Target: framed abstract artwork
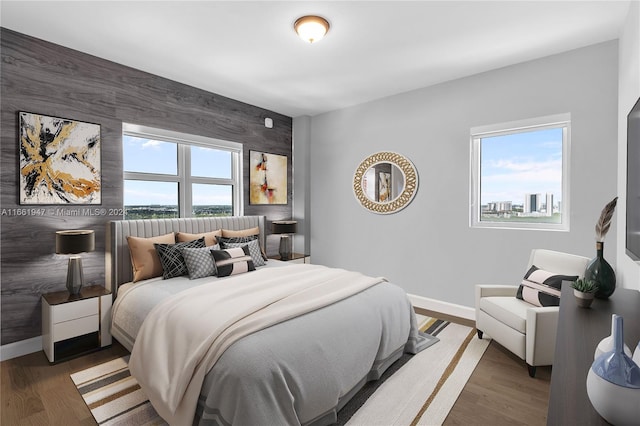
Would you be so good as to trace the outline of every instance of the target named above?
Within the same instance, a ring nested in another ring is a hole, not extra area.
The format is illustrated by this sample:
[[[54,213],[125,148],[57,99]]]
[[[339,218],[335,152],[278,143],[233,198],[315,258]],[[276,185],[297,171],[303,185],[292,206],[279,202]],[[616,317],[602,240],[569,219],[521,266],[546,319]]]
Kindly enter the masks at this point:
[[[250,183],[250,204],[287,204],[287,156],[272,154],[256,151],[250,151],[250,171],[249,175]]]
[[[100,125],[61,118],[25,112],[19,112],[19,196],[20,204],[101,204],[101,140]]]

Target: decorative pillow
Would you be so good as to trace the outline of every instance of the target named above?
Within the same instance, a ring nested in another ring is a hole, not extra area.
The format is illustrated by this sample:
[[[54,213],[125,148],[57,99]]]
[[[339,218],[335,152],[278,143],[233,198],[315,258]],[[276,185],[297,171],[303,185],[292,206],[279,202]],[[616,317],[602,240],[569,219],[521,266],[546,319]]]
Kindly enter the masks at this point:
[[[174,232],[159,236],[147,238],[128,236],[127,240],[130,252],[132,267],[133,265],[133,282],[160,276],[163,274],[163,268],[159,257],[154,247],[154,243],[163,243],[170,244],[175,242]]]
[[[154,244],[162,265],[163,273],[163,279],[167,279],[189,274],[187,268],[182,252],[183,248],[200,248],[205,247],[204,237],[199,239],[187,242],[183,242],[172,244]]]
[[[249,235],[251,236],[230,237],[226,237],[222,236],[218,237],[218,242],[221,243],[247,243],[250,241],[257,241],[258,239],[258,235]]]
[[[233,275],[256,270],[251,257],[248,246],[233,248],[221,250],[211,250],[215,262],[217,274],[220,277]]]
[[[540,269],[533,265],[526,273],[522,282],[518,289],[516,297],[529,303],[538,306],[559,306],[562,282],[565,281],[576,281],[578,276],[572,276],[562,275]]]
[[[260,232],[259,227],[255,227],[253,228],[249,228],[242,230],[232,230],[222,229],[222,237],[227,238],[233,238],[252,237],[250,236],[256,237],[253,239],[258,239]],[[261,250],[262,256],[265,261],[268,259],[265,252],[264,248],[261,243]],[[250,240],[239,240],[234,242],[246,242]],[[217,239],[220,241],[220,238]]]
[[[262,254],[258,240],[256,239],[251,240],[246,243],[240,242],[228,242],[228,239],[224,239],[219,243],[222,249],[242,247],[246,245],[249,249],[250,255],[252,258],[255,267],[264,266],[265,262],[262,256]]]
[[[213,246],[197,248],[184,248],[182,252],[190,279],[195,279],[215,275],[216,273],[215,262],[210,249],[219,250],[220,246],[217,244]]]
[[[195,240],[204,237],[206,246],[214,246],[218,242],[216,238],[222,235],[222,229],[217,230],[205,233],[195,234],[180,232],[176,233],[176,242],[187,242]]]
[[[255,228],[250,228],[242,230],[231,230],[223,229],[221,230],[222,234],[221,236],[227,238],[239,237],[254,236],[258,236],[260,232],[258,227],[253,227]]]

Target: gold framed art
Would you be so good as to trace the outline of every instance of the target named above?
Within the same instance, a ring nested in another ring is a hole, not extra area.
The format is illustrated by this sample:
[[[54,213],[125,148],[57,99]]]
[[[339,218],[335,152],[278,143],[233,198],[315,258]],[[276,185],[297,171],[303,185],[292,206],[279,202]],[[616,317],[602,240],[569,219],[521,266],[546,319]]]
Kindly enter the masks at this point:
[[[363,160],[357,168],[353,180],[353,190],[356,198],[365,209],[380,214],[389,214],[394,213],[406,207],[413,200],[418,188],[418,175],[415,167],[409,159],[395,152],[382,151],[372,154]]]
[[[100,125],[27,112],[19,112],[19,201],[21,205],[30,204],[42,205],[47,204],[101,204],[101,142]]]

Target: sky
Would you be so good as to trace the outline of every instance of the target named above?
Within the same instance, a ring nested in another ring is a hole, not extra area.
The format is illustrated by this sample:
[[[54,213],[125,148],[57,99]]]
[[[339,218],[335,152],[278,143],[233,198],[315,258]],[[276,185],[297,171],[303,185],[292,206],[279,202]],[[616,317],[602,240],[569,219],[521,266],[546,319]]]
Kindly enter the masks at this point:
[[[149,173],[161,173],[175,176],[177,172],[178,156],[177,144],[170,142],[166,142],[124,135],[123,142],[124,156],[124,170]],[[128,179],[125,183],[124,192],[124,205],[177,205],[177,182],[132,181]],[[190,146],[192,176],[220,178],[231,178],[231,169],[232,163],[231,152],[195,146]],[[232,205],[232,190],[230,185],[193,184],[193,205]]]
[[[525,193],[554,193],[554,204],[562,200],[562,128],[546,129],[515,134],[482,138],[481,155],[481,204],[497,201],[511,201],[515,204],[523,204]]]

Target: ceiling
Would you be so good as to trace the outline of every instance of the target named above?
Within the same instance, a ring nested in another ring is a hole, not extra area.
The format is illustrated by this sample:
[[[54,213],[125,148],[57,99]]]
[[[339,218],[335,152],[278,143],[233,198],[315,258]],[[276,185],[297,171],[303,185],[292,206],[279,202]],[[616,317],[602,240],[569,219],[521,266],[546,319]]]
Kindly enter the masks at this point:
[[[424,87],[529,60],[617,38],[626,16],[631,1],[253,1],[15,1],[1,0],[0,23],[4,27],[251,104],[290,116],[313,115]],[[331,28],[325,39],[310,45],[297,38],[293,29],[294,20],[305,14],[318,14],[330,20]]]

